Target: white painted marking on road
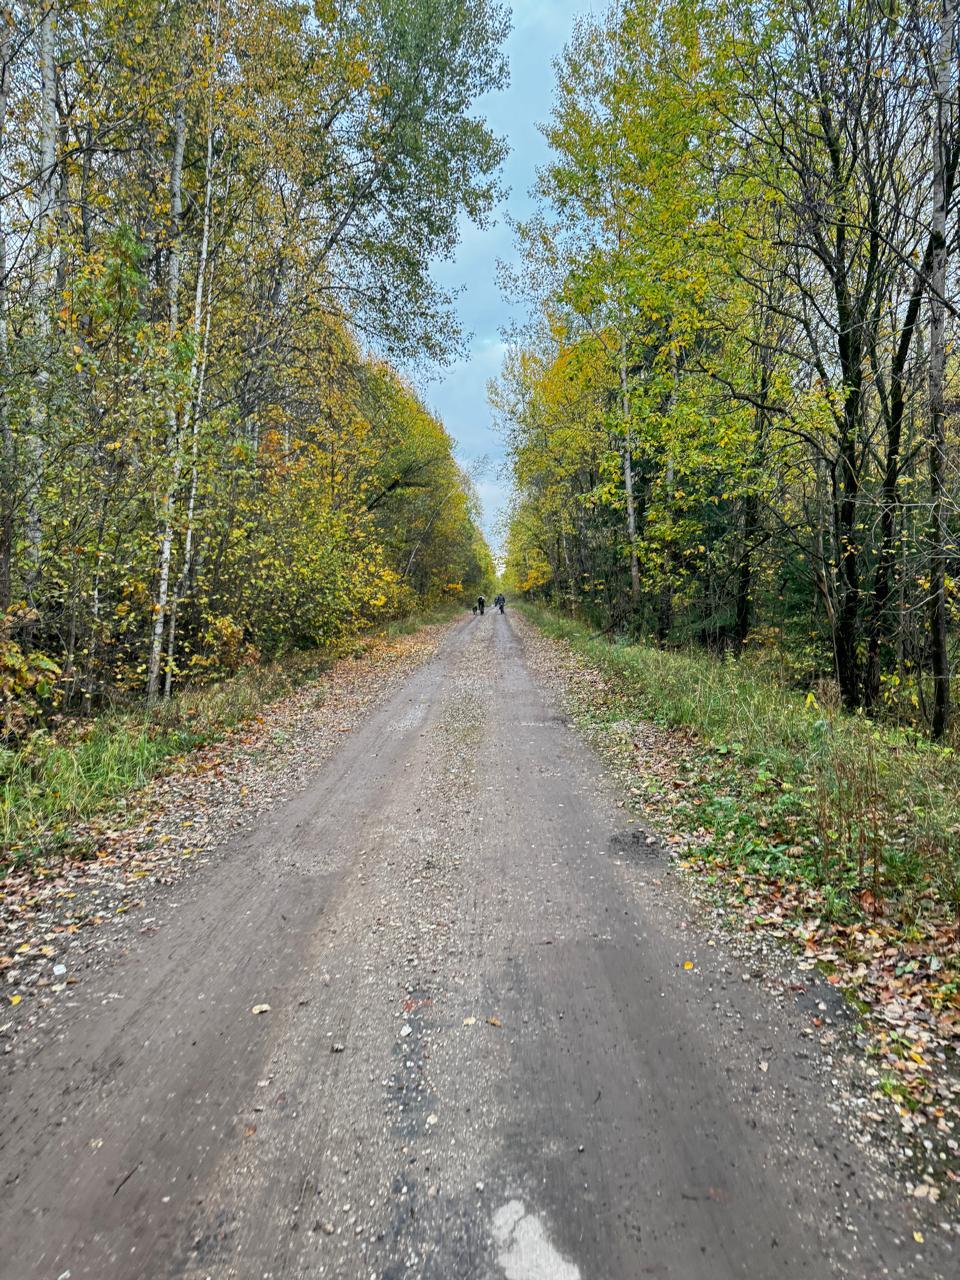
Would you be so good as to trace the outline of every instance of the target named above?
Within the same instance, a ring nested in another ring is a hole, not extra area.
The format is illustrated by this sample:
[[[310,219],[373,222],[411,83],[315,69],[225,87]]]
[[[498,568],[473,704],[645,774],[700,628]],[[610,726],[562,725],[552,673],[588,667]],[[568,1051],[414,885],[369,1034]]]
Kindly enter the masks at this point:
[[[495,1212],[492,1222],[493,1235],[498,1249],[497,1261],[508,1280],[581,1280],[579,1268],[565,1260],[551,1244],[542,1220],[538,1215],[528,1212],[521,1201],[513,1199]]]

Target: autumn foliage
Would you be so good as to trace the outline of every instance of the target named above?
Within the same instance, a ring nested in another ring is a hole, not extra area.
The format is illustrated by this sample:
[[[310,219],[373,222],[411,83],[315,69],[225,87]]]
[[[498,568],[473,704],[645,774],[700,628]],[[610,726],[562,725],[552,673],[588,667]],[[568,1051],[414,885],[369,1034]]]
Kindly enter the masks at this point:
[[[558,66],[554,111],[544,130],[552,151],[538,183],[539,211],[519,231],[526,264],[514,284],[534,302],[533,323],[518,332],[493,396],[510,437],[518,498],[509,538],[509,576],[518,590],[551,598],[608,630],[648,637],[661,646],[776,651],[792,683],[834,680],[846,709],[888,713],[946,734],[957,639],[958,510],[955,318],[958,199],[957,5],[851,3],[660,3],[632,0],[582,23]]]
[[[454,245],[460,215],[482,221],[493,197],[501,144],[469,114],[473,97],[501,82],[503,19],[485,0],[457,4],[204,2],[33,0],[1,11],[0,34],[0,597],[3,731],[14,735],[40,709],[93,710],[119,698],[158,700],[192,679],[209,679],[294,647],[319,647],[426,600],[474,587],[492,570],[470,481],[454,459],[452,440],[395,367],[413,357],[448,355],[457,343],[449,303],[429,278],[430,259]]]

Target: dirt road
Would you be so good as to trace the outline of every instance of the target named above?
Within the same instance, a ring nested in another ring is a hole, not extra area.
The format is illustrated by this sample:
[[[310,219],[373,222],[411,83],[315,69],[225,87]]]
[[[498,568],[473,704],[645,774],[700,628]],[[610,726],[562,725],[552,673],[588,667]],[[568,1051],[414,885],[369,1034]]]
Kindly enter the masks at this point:
[[[690,919],[660,855],[617,806],[597,763],[544,693],[513,618],[488,615],[455,625],[437,653],[345,742],[300,794],[265,813],[259,825],[160,903],[163,926],[87,976],[72,1012],[51,1024],[44,1048],[6,1072],[0,1139],[0,1271],[4,1280],[294,1279],[704,1280],[956,1275],[946,1242],[915,1243],[905,1203],[842,1133],[825,1063],[807,1038],[810,992],[774,1004],[718,941]]]

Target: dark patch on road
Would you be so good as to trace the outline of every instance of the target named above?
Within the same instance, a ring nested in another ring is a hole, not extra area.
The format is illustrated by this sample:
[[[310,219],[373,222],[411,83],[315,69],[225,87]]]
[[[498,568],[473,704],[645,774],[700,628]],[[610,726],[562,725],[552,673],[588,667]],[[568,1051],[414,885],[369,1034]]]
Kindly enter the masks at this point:
[[[607,850],[612,856],[645,863],[663,861],[665,856],[662,846],[658,838],[648,830],[640,827],[632,827],[614,834],[608,841]]]

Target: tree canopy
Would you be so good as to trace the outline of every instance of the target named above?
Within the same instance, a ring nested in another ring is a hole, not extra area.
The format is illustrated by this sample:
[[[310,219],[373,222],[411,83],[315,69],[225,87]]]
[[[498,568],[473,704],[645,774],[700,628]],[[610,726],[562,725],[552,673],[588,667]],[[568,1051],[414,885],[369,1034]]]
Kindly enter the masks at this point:
[[[957,5],[790,0],[785,4],[629,0],[582,24],[557,67],[555,105],[544,131],[552,151],[539,179],[540,212],[519,230],[534,302],[532,323],[517,333],[493,396],[510,441],[517,495],[509,539],[508,573],[517,590],[551,596],[607,625],[650,635],[662,644],[699,643],[739,653],[747,646],[774,647],[800,683],[833,676],[848,708],[890,708],[946,732],[960,563],[955,359],[958,123]]]
[[[403,611],[415,601],[475,586],[493,573],[471,482],[455,460],[452,440],[390,363],[450,358],[458,340],[450,299],[431,279],[430,264],[453,250],[462,216],[482,225],[494,202],[503,147],[472,106],[478,95],[504,84],[505,13],[489,0],[106,0],[23,0],[3,8],[0,29],[0,632],[5,706],[58,673],[65,705],[91,707],[121,694],[159,696],[190,675],[216,673],[253,654],[330,642],[347,631]]]

